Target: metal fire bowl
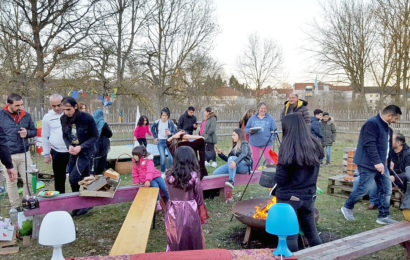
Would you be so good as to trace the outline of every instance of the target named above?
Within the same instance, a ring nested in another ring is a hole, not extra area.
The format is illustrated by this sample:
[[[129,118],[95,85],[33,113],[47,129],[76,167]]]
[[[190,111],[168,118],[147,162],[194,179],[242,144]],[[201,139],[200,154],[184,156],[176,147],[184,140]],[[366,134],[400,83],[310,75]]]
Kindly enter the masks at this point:
[[[252,228],[265,229],[265,225],[266,219],[256,219],[252,218],[252,216],[256,211],[255,206],[260,206],[258,207],[263,208],[271,198],[255,198],[257,199],[253,199],[240,201],[236,203],[232,206],[232,212],[235,217],[241,222],[246,225],[252,227]]]

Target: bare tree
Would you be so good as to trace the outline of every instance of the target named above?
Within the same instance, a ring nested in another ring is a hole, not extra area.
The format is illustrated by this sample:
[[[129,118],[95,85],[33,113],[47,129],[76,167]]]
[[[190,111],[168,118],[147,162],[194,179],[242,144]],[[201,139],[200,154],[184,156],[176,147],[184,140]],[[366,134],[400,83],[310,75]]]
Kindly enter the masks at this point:
[[[336,1],[334,0],[323,6],[323,12],[322,17],[324,21],[315,21],[313,32],[309,35],[311,40],[318,46],[310,50],[317,55],[318,63],[328,75],[346,77],[353,88],[355,98],[356,94],[359,94],[363,106],[366,110],[367,108],[364,92],[365,81],[371,64],[371,51],[374,45],[375,39],[375,33],[374,22],[372,18],[372,7],[360,0],[344,0]]]
[[[247,84],[256,89],[256,103],[259,103],[262,95],[261,90],[265,84],[275,79],[276,78],[282,63],[282,51],[280,47],[271,40],[264,40],[262,44],[259,36],[255,33],[249,36],[248,40],[248,44],[238,62],[239,64],[239,72],[241,76],[247,83]]]
[[[3,32],[13,37],[30,45],[35,53],[36,66],[34,76],[42,97],[44,97],[45,85],[45,80],[60,62],[62,60],[74,54],[76,46],[88,36],[90,30],[101,17],[95,18],[94,13],[99,0],[90,0],[86,1],[80,0],[4,0],[1,10]],[[25,25],[18,28],[14,26],[16,22],[14,17],[10,15],[11,10],[18,8],[22,16],[18,18]]]
[[[184,69],[186,60],[189,54],[199,50],[203,51],[211,46],[211,41],[216,31],[217,27],[214,21],[213,12],[210,1],[204,0],[198,0],[194,1],[186,0],[152,0],[147,7],[148,21],[146,28],[146,35],[147,39],[141,51],[144,60],[143,62],[147,69],[144,74],[146,80],[157,91],[159,98],[159,102],[163,104],[166,96],[174,96],[179,93],[176,78],[178,72]]]

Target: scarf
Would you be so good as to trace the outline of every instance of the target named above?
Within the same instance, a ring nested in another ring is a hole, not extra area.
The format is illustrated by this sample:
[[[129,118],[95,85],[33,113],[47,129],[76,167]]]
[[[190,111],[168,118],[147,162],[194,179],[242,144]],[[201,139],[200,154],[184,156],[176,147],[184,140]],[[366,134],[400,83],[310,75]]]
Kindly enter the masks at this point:
[[[99,135],[101,135],[102,129],[105,123],[104,118],[103,111],[101,109],[97,109],[94,113],[93,116],[96,123],[97,128]]]

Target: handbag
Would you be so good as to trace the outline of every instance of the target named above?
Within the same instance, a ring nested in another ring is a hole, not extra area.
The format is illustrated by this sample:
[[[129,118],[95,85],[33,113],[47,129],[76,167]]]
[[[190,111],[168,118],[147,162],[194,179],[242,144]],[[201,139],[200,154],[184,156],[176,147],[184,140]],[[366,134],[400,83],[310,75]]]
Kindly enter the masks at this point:
[[[124,154],[119,155],[117,159],[116,158],[115,167],[115,171],[121,174],[128,174],[132,173],[132,160],[130,161],[122,161],[124,162],[119,161],[120,157],[123,155],[128,155],[131,159],[132,157],[132,156],[126,153],[122,153]]]

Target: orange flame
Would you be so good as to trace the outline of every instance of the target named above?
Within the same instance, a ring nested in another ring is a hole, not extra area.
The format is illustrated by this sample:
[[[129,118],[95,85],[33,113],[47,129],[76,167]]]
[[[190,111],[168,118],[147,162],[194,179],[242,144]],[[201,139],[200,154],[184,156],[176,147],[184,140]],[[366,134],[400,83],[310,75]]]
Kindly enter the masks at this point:
[[[253,215],[252,217],[256,219],[266,219],[268,214],[268,212],[272,205],[276,204],[277,202],[275,195],[271,200],[268,200],[266,206],[261,209],[259,206],[255,206],[256,211]]]

